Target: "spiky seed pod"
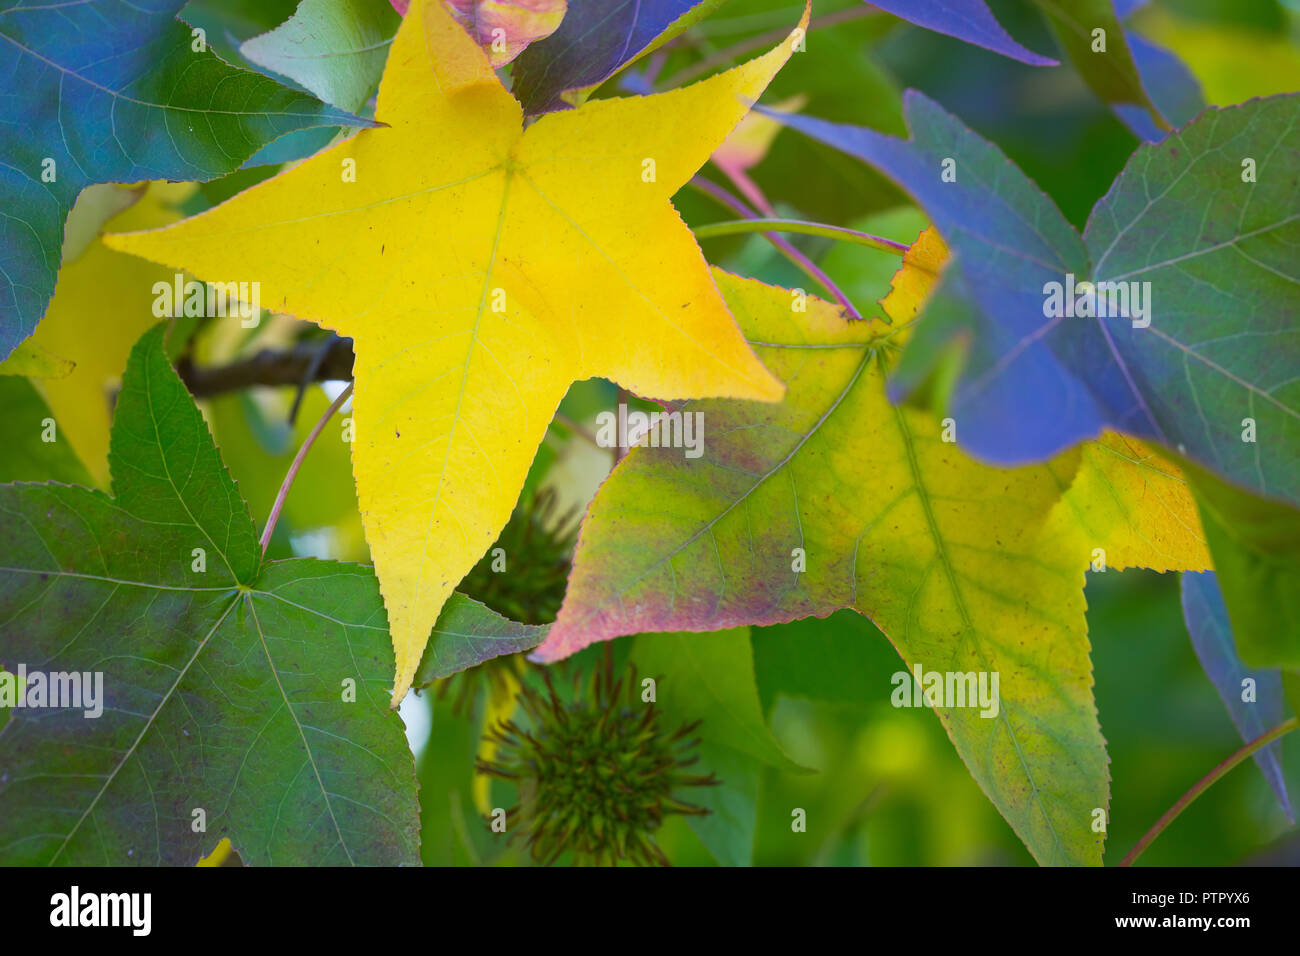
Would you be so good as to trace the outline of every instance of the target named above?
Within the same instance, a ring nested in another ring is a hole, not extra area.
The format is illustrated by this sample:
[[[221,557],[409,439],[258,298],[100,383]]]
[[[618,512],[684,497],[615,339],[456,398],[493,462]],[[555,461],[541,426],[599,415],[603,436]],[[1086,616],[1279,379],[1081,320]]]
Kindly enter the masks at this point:
[[[477,763],[479,771],[516,784],[520,803],[506,811],[514,839],[526,841],[534,860],[550,865],[569,850],[574,865],[615,865],[623,861],[641,865],[669,865],[653,836],[667,816],[674,814],[703,814],[709,811],[675,797],[675,792],[686,787],[716,785],[717,778],[688,772],[698,758],[691,753],[699,739],[691,737],[699,722],[674,729],[664,728],[662,712],[653,704],[640,701],[635,671],[616,681],[609,655],[594,671],[589,692],[566,704],[557,693],[548,673],[543,672],[546,695],[526,686],[521,693],[522,724],[513,720],[501,721],[486,734],[496,745],[495,760]]]
[[[556,514],[557,504],[553,490],[548,488],[522,499],[493,546],[461,582],[459,590],[512,620],[528,624],[541,624],[554,622],[564,597],[577,533],[574,514]],[[493,570],[494,552],[498,547],[505,552],[506,571]]]

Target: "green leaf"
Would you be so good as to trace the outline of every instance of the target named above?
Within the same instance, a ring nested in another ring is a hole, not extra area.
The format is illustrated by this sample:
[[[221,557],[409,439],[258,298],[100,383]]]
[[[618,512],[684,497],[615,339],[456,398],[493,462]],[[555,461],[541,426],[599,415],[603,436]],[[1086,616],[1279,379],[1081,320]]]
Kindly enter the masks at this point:
[[[1034,0],[1046,17],[1062,47],[1089,87],[1106,103],[1117,106],[1135,106],[1149,111],[1158,124],[1168,128],[1158,109],[1146,92],[1126,34],[1115,13],[1111,0]],[[1094,36],[1094,30],[1104,30],[1104,50],[1093,49],[1102,40]]]
[[[517,623],[504,618],[482,604],[457,592],[453,594],[441,612],[419,665],[413,683],[414,687],[424,687],[436,680],[446,677],[494,658],[532,649],[540,643],[547,631],[548,627]]]
[[[809,618],[753,629],[751,634],[757,683],[765,712],[773,705],[778,694],[842,704],[859,704],[879,701],[879,688],[867,684],[867,676],[879,672],[877,662],[887,656],[897,665],[898,659],[889,649],[878,629],[862,615],[843,609],[826,618]]]
[[[697,749],[699,762],[691,769],[702,774],[713,774],[720,782],[717,786],[693,788],[685,798],[710,812],[705,815],[692,815],[687,818],[688,825],[720,866],[751,866],[753,861],[759,794],[764,769],[758,761],[727,746],[716,744],[703,738]]]
[[[82,707],[15,708],[0,738],[0,860],[12,863],[190,864],[227,836],[247,864],[398,864],[418,860],[418,814],[414,768],[400,719],[388,708],[393,662],[382,599],[371,567],[308,559],[262,562],[255,525],[194,404],[166,359],[161,325],[146,334],[132,352],[117,403],[110,455],[115,496],[64,485],[0,485],[0,534],[8,544],[0,579],[0,663],[13,673],[79,673],[98,693]],[[491,635],[529,633],[465,598],[456,598],[435,631],[431,672],[449,673],[512,645]],[[193,831],[201,809],[205,832]]]
[[[1284,694],[1293,714],[1300,714],[1300,669],[1284,669],[1282,673],[1283,686]]]
[[[483,728],[472,714],[461,713],[453,703],[430,694],[420,704],[429,708],[432,722],[431,732],[418,764],[421,822],[421,859],[426,866],[479,866],[493,848],[492,840],[503,841],[503,835],[493,833],[476,810],[473,795],[474,763]]]
[[[632,656],[642,677],[656,678],[656,700],[673,716],[702,721],[701,736],[713,743],[727,746],[775,768],[793,772],[805,770],[786,755],[770,732],[759,705],[748,628],[741,628],[704,635],[690,634],[648,634],[638,637]]]
[[[1202,523],[1211,551],[1241,661],[1253,668],[1300,667],[1300,511],[1278,500],[1252,495],[1189,463],[1183,465],[1196,490]]]
[[[294,80],[326,102],[349,112],[358,112],[378,85],[392,39],[401,19],[387,0],[304,0],[291,18],[273,30],[244,42],[240,50],[249,61]]]
[[[131,355],[118,403],[110,457],[116,498],[82,488],[51,485],[0,486],[0,533],[10,543],[0,581],[0,640],[8,666],[33,672],[94,674],[102,715],[90,720],[78,708],[15,709],[0,742],[0,858],[15,864],[191,864],[227,836],[248,864],[407,863],[417,859],[418,825],[413,763],[399,719],[385,706],[392,661],[381,601],[370,569],[308,559],[260,564],[256,530],[197,409],[163,355],[162,326],[146,333]]]
[[[86,485],[94,483],[69,443],[58,433],[57,422],[54,427],[54,442],[43,441],[48,421],[54,420],[51,411],[32,383],[22,378],[0,375],[0,403],[11,426],[5,437],[5,450],[0,459],[0,482],[37,481],[49,480]]]

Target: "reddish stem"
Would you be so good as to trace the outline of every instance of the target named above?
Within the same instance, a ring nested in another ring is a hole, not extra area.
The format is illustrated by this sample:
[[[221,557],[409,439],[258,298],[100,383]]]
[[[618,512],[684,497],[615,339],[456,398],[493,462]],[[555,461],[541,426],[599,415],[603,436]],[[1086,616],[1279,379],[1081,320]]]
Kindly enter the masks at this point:
[[[289,491],[309,450],[329,420],[346,401],[353,391],[353,384],[349,383],[324,413],[307,437],[295,456],[281,485],[269,515],[260,543],[262,556],[264,557]]]
[[[811,278],[825,289],[845,311],[850,319],[861,320],[862,316],[836,284],[811,260],[778,234],[764,231],[761,235]],[[734,212],[742,218],[751,219],[763,218],[755,210],[723,187],[697,174],[688,184]]]

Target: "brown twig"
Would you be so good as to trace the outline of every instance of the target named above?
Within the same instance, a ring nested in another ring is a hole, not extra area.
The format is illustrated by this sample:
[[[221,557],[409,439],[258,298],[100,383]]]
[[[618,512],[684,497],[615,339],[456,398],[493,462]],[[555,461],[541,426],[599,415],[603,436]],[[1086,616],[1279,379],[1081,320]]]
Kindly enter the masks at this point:
[[[183,357],[177,364],[178,373],[192,395],[196,397],[206,397],[257,386],[289,386],[300,387],[305,383],[333,380],[351,380],[354,357],[351,338],[335,338],[323,353],[319,340],[300,343],[286,350],[263,350],[252,356],[226,365],[203,367],[195,365],[189,356]]]

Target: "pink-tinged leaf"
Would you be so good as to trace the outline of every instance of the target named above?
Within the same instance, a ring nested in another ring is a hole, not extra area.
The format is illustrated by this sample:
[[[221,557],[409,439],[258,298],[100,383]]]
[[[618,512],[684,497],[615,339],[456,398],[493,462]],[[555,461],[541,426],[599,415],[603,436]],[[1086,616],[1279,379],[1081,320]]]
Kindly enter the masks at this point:
[[[503,66],[513,61],[531,43],[549,36],[559,27],[567,10],[567,0],[447,0],[455,19],[473,35],[487,54],[494,68]],[[409,8],[410,0],[390,0],[395,10],[404,16]]]
[[[950,424],[917,409],[891,406],[884,384],[908,325],[896,303],[893,324],[846,321],[832,305],[715,270],[714,278],[751,346],[788,388],[780,404],[706,399],[673,408],[681,419],[658,422],[649,447],[636,447],[621,461],[589,506],[562,610],[535,657],[555,661],[599,640],[648,631],[707,631],[749,624],[772,624],[854,608],[876,622],[910,668],[999,679],[998,706],[979,710],[962,702],[929,700],[972,773],[1041,863],[1098,864],[1104,837],[1091,826],[1108,802],[1106,757],[1093,703],[1084,597],[1085,571],[1097,547],[1105,549],[1108,567],[1206,568],[1208,560],[1191,495],[1178,472],[1135,441],[1112,434],[1032,467],[1005,469],[976,463],[944,435]],[[886,685],[873,690],[882,700],[892,696]]]
[[[748,175],[748,171],[760,163],[769,151],[774,140],[782,127],[778,121],[760,112],[749,112],[712,155],[710,160],[726,174],[751,204],[768,216],[776,216],[775,211],[761,191]],[[807,101],[807,96],[799,95],[772,104],[772,108],[783,113],[796,113]]]

